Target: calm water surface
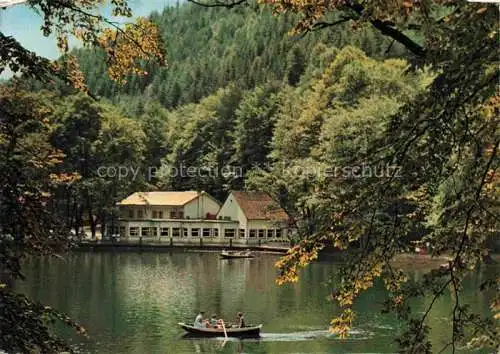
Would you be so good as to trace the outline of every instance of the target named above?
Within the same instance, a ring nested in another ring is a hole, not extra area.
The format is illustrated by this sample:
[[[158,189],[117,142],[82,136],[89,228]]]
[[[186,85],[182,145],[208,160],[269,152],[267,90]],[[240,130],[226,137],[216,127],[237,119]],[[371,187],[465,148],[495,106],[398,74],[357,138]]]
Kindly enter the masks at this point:
[[[18,285],[18,289],[45,303],[69,314],[87,327],[90,335],[88,340],[77,337],[71,338],[84,352],[99,353],[389,353],[398,350],[393,341],[401,327],[393,317],[380,314],[380,307],[386,296],[380,283],[358,300],[356,325],[348,339],[343,340],[327,333],[329,321],[338,309],[327,300],[328,290],[326,283],[335,265],[327,262],[316,263],[303,270],[300,283],[286,286],[275,286],[276,269],[272,266],[279,256],[262,254],[253,259],[239,260],[219,260],[217,253],[186,253],[182,252],[162,253],[82,253],[67,254],[64,258],[43,258],[30,260],[25,266],[26,280]],[[184,339],[182,329],[178,328],[177,322],[186,321],[192,322],[198,309],[204,309],[207,316],[214,313],[232,321],[238,311],[244,311],[247,323],[264,324],[261,340]],[[452,298],[448,296],[437,302],[428,322],[433,327],[431,338],[436,349],[446,342],[450,334],[444,327],[449,323]],[[488,296],[473,291],[482,278],[497,271],[488,269],[467,283],[465,291],[474,308],[486,313],[488,309]],[[422,312],[427,299],[415,307]],[[418,271],[413,276],[421,276]]]

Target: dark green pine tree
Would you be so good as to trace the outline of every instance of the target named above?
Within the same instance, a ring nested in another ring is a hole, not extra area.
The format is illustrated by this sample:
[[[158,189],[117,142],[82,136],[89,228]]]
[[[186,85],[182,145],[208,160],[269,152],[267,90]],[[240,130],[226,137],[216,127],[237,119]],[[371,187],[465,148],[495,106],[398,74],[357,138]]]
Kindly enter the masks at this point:
[[[293,86],[297,86],[306,67],[306,59],[304,54],[301,48],[297,45],[288,53],[287,62],[287,80],[289,85]]]
[[[234,135],[235,153],[233,157],[233,164],[241,168],[244,174],[255,167],[264,165],[267,161],[267,157],[271,149],[271,143],[275,121],[275,114],[278,107],[278,102],[276,94],[279,89],[278,85],[271,84],[264,87],[258,87],[254,90],[245,94],[236,112],[236,126]],[[243,179],[238,180],[238,187],[243,187]]]

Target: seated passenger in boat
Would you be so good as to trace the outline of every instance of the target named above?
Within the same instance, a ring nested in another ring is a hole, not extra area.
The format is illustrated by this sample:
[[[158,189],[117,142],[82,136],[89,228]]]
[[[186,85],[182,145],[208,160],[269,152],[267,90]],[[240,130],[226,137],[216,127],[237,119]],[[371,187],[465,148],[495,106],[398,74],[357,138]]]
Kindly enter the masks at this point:
[[[205,327],[204,326],[204,319],[203,321],[204,312],[202,311],[200,311],[196,317],[193,326],[199,328]]]
[[[210,320],[210,326],[213,328],[218,328],[218,323],[217,316],[214,314],[213,314]]]

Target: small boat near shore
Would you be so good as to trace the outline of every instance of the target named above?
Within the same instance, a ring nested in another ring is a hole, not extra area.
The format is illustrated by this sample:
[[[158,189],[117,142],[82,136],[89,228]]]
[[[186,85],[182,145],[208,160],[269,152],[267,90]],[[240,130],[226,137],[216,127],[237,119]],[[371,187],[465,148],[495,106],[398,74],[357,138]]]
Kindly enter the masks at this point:
[[[224,259],[245,258],[253,258],[254,256],[252,252],[250,251],[222,251],[220,255],[221,258]]]
[[[251,326],[240,328],[236,328],[232,327],[226,328],[226,333],[223,328],[215,328],[195,327],[191,325],[181,322],[177,324],[180,326],[187,332],[192,336],[201,337],[225,337],[225,332],[228,337],[259,337],[262,324],[255,326]]]
[[[414,253],[419,254],[428,254],[429,252],[429,246],[428,242],[426,243],[425,244],[422,240],[419,240],[415,241],[410,241],[414,246],[414,250],[413,248]]]

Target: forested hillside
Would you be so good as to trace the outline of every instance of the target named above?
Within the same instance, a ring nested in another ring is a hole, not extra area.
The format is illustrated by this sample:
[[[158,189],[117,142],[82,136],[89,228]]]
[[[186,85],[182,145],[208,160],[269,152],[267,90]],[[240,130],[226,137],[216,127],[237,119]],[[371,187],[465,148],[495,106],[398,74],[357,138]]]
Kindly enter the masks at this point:
[[[315,48],[316,54],[307,65],[301,80],[296,86],[271,82],[243,92],[232,86],[222,89],[204,99],[198,104],[185,105],[167,114],[167,134],[168,152],[163,160],[164,175],[160,177],[159,186],[171,189],[204,189],[223,199],[228,189],[240,189],[250,182],[254,188],[263,189],[273,194],[287,196],[282,202],[292,212],[300,197],[305,197],[320,177],[322,171],[329,166],[342,166],[344,160],[354,154],[366,153],[369,145],[384,133],[389,118],[406,102],[423,90],[430,81],[431,76],[423,72],[407,72],[408,65],[404,60],[394,59],[379,61],[370,58],[360,50],[349,46],[340,50],[320,45]],[[171,171],[178,171],[184,166],[194,166],[197,170],[213,172],[197,176],[184,176],[172,175]],[[297,165],[304,165],[303,174],[293,172]],[[223,176],[218,172],[224,167],[231,167]]]
[[[365,151],[371,142],[383,133],[389,118],[400,106],[425,89],[431,77],[428,73],[408,70],[408,63],[400,59],[377,60],[370,58],[358,48],[348,46],[340,50],[318,42],[294,82],[274,79],[245,90],[233,82],[201,99],[199,103],[190,103],[168,110],[154,99],[136,98],[137,107],[122,101],[118,107],[104,102],[98,102],[81,94],[71,94],[60,97],[43,89],[36,94],[24,94],[42,106],[47,126],[39,137],[46,155],[54,148],[65,156],[55,171],[76,177],[68,186],[54,190],[54,209],[73,228],[88,222],[95,233],[98,224],[111,226],[116,215],[115,203],[133,191],[154,189],[175,190],[204,190],[220,200],[224,199],[230,189],[256,188],[267,191],[280,200],[291,214],[302,213],[301,204],[320,183],[322,176],[320,168],[342,164],[344,157]],[[1,99],[8,103],[12,94],[9,90],[2,92]],[[304,173],[295,173],[296,166],[305,166]]]
[[[17,294],[9,284],[22,277],[22,258],[28,254],[53,253],[69,247],[70,231],[89,225],[94,238],[100,225],[107,234],[115,233],[119,214],[115,203],[136,190],[204,190],[222,201],[231,189],[254,189],[268,192],[290,214],[291,238],[296,244],[275,264],[279,271],[278,285],[298,281],[301,268],[314,261],[326,246],[341,250],[344,260],[327,283],[336,313],[329,329],[343,339],[355,326],[358,296],[381,280],[388,293],[381,310],[394,313],[404,325],[397,338],[401,353],[421,353],[498,348],[500,304],[498,275],[481,273],[498,241],[500,206],[500,166],[498,34],[498,6],[462,1],[346,1],[312,2],[281,0],[246,1],[204,0],[207,7],[185,5],[168,8],[149,17],[158,27],[144,19],[123,26],[97,15],[101,1],[30,0],[25,6],[44,17],[43,34],[53,34],[64,54],[56,63],[34,54],[13,37],[0,33],[0,73],[8,68],[19,76],[0,86],[0,271],[8,280],[0,285],[0,300],[7,305],[6,315],[0,314],[0,347],[10,352],[70,352],[70,346],[50,334],[46,324],[59,320],[85,331],[67,317]],[[448,257],[440,267],[417,275],[399,268],[396,259],[410,249],[412,237],[421,240],[430,256]],[[449,332],[434,348],[429,335],[429,316],[434,305],[445,300],[453,307],[438,324]],[[463,295],[464,284],[480,273],[473,302],[492,311],[478,312]],[[77,35],[87,48],[74,50],[83,74],[68,47],[69,34]],[[111,1],[114,14],[131,15],[125,0]],[[106,71],[119,81],[126,81],[123,87],[107,79]],[[288,35],[293,27],[302,32],[298,37]],[[414,299],[424,300],[425,306],[415,305]],[[143,73],[141,77],[126,77],[130,73]]]
[[[164,9],[162,14],[155,13],[150,16],[159,26],[165,41],[169,67],[164,69],[150,64],[145,77],[131,76],[123,87],[107,78],[104,54],[98,50],[80,49],[75,51],[92,94],[103,97],[99,103],[59,86],[64,97],[58,98],[45,90],[39,90],[38,98],[50,113],[50,132],[46,137],[51,144],[66,156],[57,171],[79,175],[70,187],[56,190],[57,202],[54,206],[69,225],[77,227],[88,221],[94,233],[98,224],[112,223],[116,201],[137,190],[163,189],[180,190],[204,190],[223,201],[230,189],[259,188],[274,194],[291,213],[299,212],[300,201],[308,195],[318,176],[286,175],[285,171],[299,165],[332,164],[343,155],[353,153],[382,133],[390,114],[425,88],[430,76],[410,68],[403,59],[389,59],[404,56],[406,52],[372,29],[360,29],[354,36],[346,34],[349,28],[343,25],[296,37],[288,35],[296,19],[291,16],[274,17],[269,9],[247,6],[231,10],[186,5]],[[119,167],[126,176],[117,176]]]
[[[50,103],[52,125],[49,141],[66,156],[58,170],[67,173],[76,172],[79,177],[69,188],[57,190],[57,212],[73,227],[89,222],[94,233],[98,224],[111,226],[116,215],[115,202],[136,190],[204,190],[223,201],[229,190],[249,188],[267,191],[292,215],[302,220],[305,234],[313,234],[332,204],[323,205],[325,185],[332,189],[332,179],[355,181],[353,168],[361,168],[362,161],[368,161],[390,128],[393,115],[402,107],[426,91],[436,74],[405,61],[407,52],[369,27],[353,31],[345,24],[295,37],[288,35],[296,20],[291,15],[275,17],[267,8],[241,7],[231,10],[186,5],[164,9],[162,14],[155,13],[150,16],[159,26],[166,45],[169,68],[148,65],[146,77],[129,77],[125,85],[116,84],[107,77],[104,57],[99,50],[80,49],[76,52],[91,92],[102,99],[99,103],[63,90],[64,97],[53,102],[45,91],[40,92],[42,102]],[[393,173],[374,164],[363,180]]]
[[[391,41],[370,28],[360,29],[354,36],[349,34],[349,24],[344,24],[324,30],[310,33],[304,36],[292,36],[288,34],[296,20],[294,16],[273,16],[270,9],[254,6],[238,7],[233,9],[207,8],[188,4],[182,6],[165,8],[162,13],[152,13],[151,18],[159,27],[165,42],[166,56],[168,68],[149,65],[146,70],[149,74],[144,77],[132,76],[123,87],[113,82],[107,77],[103,52],[90,50],[78,50],[77,55],[91,91],[96,95],[111,98],[118,102],[120,98],[127,106],[139,104],[138,100],[158,100],[166,109],[188,103],[195,102],[223,87],[232,83],[241,89],[248,89],[272,80],[282,81],[295,85],[310,58],[319,54],[317,49],[319,42],[331,47],[341,48],[348,43],[357,46],[373,57],[402,56],[406,51],[398,44],[391,45]]]

